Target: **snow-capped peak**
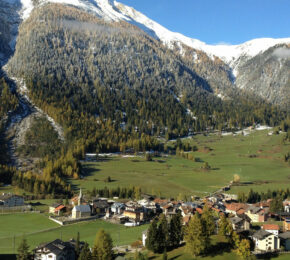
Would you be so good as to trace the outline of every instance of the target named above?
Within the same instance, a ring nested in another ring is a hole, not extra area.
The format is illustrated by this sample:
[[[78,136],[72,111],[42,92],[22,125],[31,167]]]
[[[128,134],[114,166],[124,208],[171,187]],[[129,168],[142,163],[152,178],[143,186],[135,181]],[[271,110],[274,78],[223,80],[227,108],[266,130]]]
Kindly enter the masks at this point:
[[[161,25],[150,19],[143,14],[137,11],[133,8],[113,0],[39,0],[40,4],[51,2],[65,4],[75,6],[95,14],[99,17],[111,21],[118,21],[122,20],[138,26],[148,34],[162,42],[170,48],[176,44],[179,46],[183,44],[195,49],[203,51],[210,57],[217,56],[233,69],[234,74],[237,74],[237,69],[239,65],[240,56],[244,61],[262,52],[275,45],[285,43],[290,43],[290,38],[277,39],[265,38],[251,40],[239,45],[227,45],[223,44],[219,45],[209,45],[199,40],[190,38],[178,33],[170,31]],[[32,0],[20,0],[23,7],[23,18],[26,19],[33,8]],[[18,0],[4,0],[12,2]]]

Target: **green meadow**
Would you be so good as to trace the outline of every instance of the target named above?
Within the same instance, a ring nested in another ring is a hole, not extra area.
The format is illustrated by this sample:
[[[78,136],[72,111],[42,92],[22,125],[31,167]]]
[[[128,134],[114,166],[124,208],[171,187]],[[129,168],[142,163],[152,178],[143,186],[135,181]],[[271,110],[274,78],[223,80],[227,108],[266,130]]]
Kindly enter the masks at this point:
[[[156,195],[160,194],[165,197],[177,197],[180,193],[184,195],[204,195],[208,193],[213,192],[229,184],[235,174],[239,174],[241,181],[241,186],[235,186],[228,192],[235,193],[242,191],[248,192],[251,189],[259,191],[264,191],[268,189],[277,189],[290,187],[290,170],[289,163],[284,162],[283,157],[286,152],[290,150],[290,145],[282,142],[284,134],[268,136],[268,131],[255,131],[248,136],[236,135],[238,136],[224,136],[212,135],[206,136],[200,135],[192,138],[184,139],[183,142],[189,142],[196,145],[199,150],[195,152],[191,152],[194,157],[198,159],[198,162],[171,155],[167,157],[156,157],[150,162],[146,161],[143,157],[125,158],[119,156],[106,158],[97,162],[89,162],[83,163],[83,173],[85,177],[80,180],[73,180],[72,183],[76,189],[81,187],[85,190],[92,190],[93,188],[118,187],[140,186],[144,192],[150,193]],[[202,169],[204,162],[208,162],[211,167],[208,171]],[[114,181],[109,183],[105,181],[108,176]]]
[[[116,225],[100,220],[79,223],[65,226],[61,226],[55,223],[42,214],[32,213],[27,213],[23,214],[14,214],[0,215],[0,254],[8,254],[14,252],[14,247],[17,248],[24,236],[27,240],[31,250],[41,243],[51,241],[58,238],[61,238],[66,241],[77,236],[77,232],[80,232],[80,237],[82,241],[87,241],[92,247],[97,231],[102,228],[109,232],[113,240],[114,245],[127,245],[141,238],[142,232],[149,227],[146,225],[135,227],[126,227],[122,225]]]

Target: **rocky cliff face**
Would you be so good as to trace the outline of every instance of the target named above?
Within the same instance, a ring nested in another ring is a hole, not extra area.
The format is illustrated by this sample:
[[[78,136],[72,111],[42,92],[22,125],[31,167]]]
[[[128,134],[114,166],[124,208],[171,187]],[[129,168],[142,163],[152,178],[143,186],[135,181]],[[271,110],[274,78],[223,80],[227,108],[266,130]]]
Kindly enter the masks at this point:
[[[18,27],[20,23],[20,17],[17,11],[21,10],[21,6],[20,2],[14,1],[11,2],[7,0],[2,0],[4,1],[0,1],[0,68],[5,63],[6,63],[9,58],[13,53],[15,47],[16,39],[18,32]]]

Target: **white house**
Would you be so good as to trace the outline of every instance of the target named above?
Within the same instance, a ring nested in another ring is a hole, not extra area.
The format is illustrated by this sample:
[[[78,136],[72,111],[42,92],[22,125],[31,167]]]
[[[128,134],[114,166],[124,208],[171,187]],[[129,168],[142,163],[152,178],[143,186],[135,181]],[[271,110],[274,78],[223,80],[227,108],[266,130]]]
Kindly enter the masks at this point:
[[[64,242],[58,239],[55,240],[51,242],[39,245],[36,249],[32,250],[34,251],[34,260],[72,260],[76,259],[74,246],[69,242]]]
[[[0,205],[2,206],[11,207],[20,206],[24,206],[24,198],[20,196],[11,194],[10,193],[6,194],[4,192],[1,196],[0,194]]]
[[[115,202],[111,207],[111,211],[115,214],[120,215],[118,214],[122,214],[125,209],[125,204],[117,202]]]
[[[279,250],[280,248],[280,240],[278,236],[266,231],[262,229],[253,234],[253,240],[255,243],[255,248],[256,250],[265,251],[270,251]]]

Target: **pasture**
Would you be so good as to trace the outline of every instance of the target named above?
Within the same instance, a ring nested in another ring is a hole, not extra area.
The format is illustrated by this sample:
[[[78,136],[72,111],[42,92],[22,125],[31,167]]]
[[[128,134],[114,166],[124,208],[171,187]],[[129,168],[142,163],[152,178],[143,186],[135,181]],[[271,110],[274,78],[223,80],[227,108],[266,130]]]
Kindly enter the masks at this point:
[[[109,232],[113,240],[114,246],[119,245],[128,245],[140,238],[144,230],[148,228],[148,224],[142,226],[129,228],[122,225],[116,225],[100,220],[79,223],[65,226],[61,226],[48,219],[45,215],[35,213],[33,214],[25,213],[27,214],[14,214],[0,215],[0,254],[5,254],[14,253],[14,247],[16,250],[24,235],[25,239],[26,238],[31,249],[43,242],[48,242],[58,238],[61,238],[66,241],[77,236],[77,232],[80,232],[80,237],[82,241],[87,241],[92,247],[97,231],[102,228],[108,232]]]
[[[160,194],[165,197],[176,197],[180,194],[187,195],[205,195],[215,191],[229,184],[235,174],[239,175],[241,179],[241,186],[234,186],[229,193],[236,193],[240,191],[249,191],[251,188],[258,191],[264,191],[268,189],[277,189],[290,187],[290,168],[288,163],[284,162],[283,157],[286,152],[290,150],[290,144],[283,144],[282,141],[284,134],[268,136],[268,130],[254,132],[247,136],[238,135],[236,136],[225,136],[211,135],[207,136],[199,135],[183,140],[183,142],[190,142],[198,147],[198,151],[194,152],[190,152],[194,157],[198,159],[197,162],[172,155],[165,157],[155,157],[152,162],[146,161],[143,157],[125,158],[118,156],[105,158],[97,162],[87,162],[83,163],[83,170],[84,178],[80,180],[73,180],[72,184],[77,189],[81,187],[85,190],[92,190],[93,188],[118,187],[140,186],[144,192],[150,193],[156,195]],[[204,162],[208,162],[211,167],[208,171],[202,169]],[[105,182],[109,175],[113,182]],[[171,141],[168,145],[172,145]]]

